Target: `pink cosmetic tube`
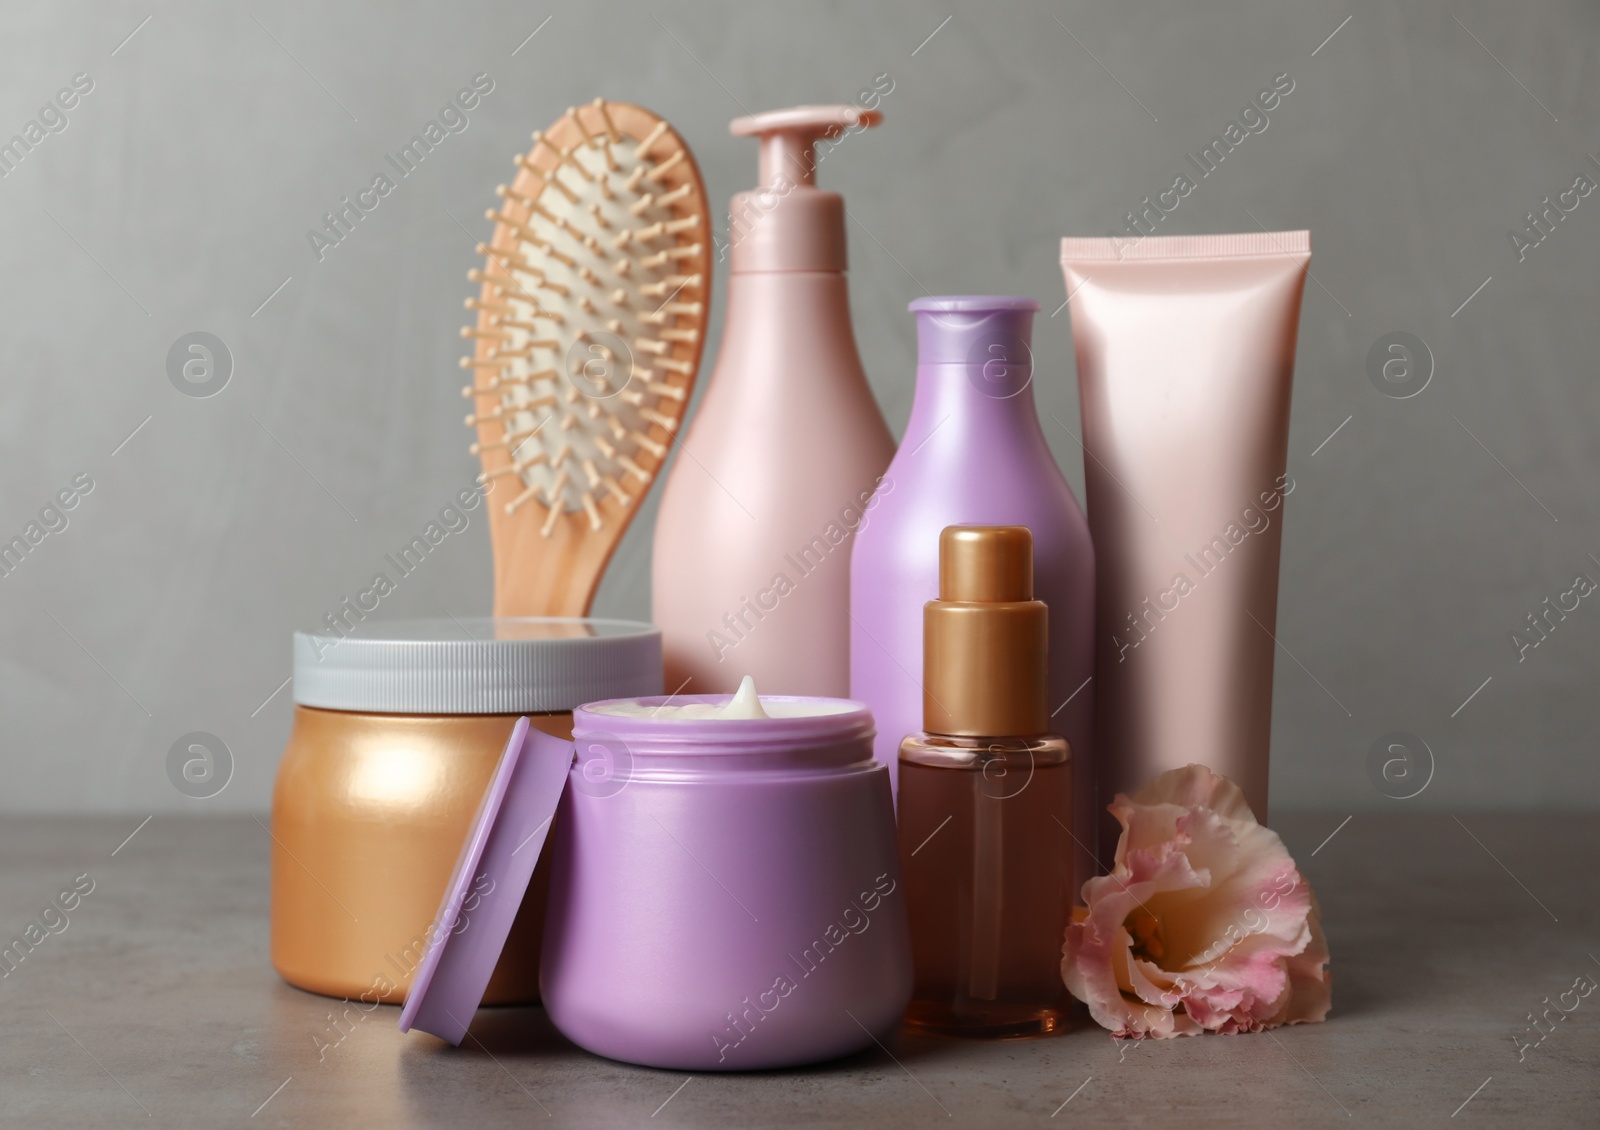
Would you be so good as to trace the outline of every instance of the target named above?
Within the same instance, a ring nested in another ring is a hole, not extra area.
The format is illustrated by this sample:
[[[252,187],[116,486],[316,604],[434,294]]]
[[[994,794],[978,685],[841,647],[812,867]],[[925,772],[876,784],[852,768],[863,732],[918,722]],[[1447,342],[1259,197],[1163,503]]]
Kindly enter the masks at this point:
[[[1295,488],[1285,471],[1290,398],[1300,303],[1311,250],[1308,231],[1199,236],[1062,240],[1061,257],[1070,303],[1080,389],[1088,514],[1096,560],[1096,727],[1102,807],[1119,792],[1131,794],[1161,772],[1196,761],[1238,782],[1257,818],[1267,820],[1275,620],[1284,498]],[[1118,826],[1103,820],[1102,861],[1109,866]]]

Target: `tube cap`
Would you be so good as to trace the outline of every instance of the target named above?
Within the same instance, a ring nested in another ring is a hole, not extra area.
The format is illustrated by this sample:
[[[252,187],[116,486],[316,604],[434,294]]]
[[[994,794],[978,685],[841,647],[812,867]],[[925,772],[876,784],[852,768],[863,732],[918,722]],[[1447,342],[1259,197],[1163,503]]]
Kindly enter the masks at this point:
[[[976,737],[1028,736],[1048,731],[1047,685],[1047,606],[1033,598],[1033,537],[1024,526],[953,526],[943,529],[940,540],[940,598],[924,605],[924,730],[935,734]]]
[[[518,719],[472,825],[428,935],[429,944],[418,967],[398,1022],[402,1033],[416,1028],[459,1045],[488,985],[524,897],[569,776],[573,744],[531,728],[528,717]]]
[[[849,131],[868,128],[882,121],[882,113],[847,104],[797,107],[735,118],[729,125],[733,136],[755,136],[760,140],[759,188],[733,196],[729,225],[730,269],[734,272],[792,271],[843,271],[848,268],[842,196],[815,188],[816,141],[837,139]]]

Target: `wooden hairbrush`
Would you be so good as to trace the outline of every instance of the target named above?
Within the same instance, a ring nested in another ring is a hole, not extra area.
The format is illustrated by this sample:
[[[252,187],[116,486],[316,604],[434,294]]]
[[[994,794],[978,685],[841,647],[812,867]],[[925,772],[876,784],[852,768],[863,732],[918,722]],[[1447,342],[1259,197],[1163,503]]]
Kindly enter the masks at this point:
[[[502,205],[486,213],[496,226],[491,243],[477,245],[486,265],[467,276],[482,286],[464,305],[478,312],[477,324],[462,328],[462,337],[476,340],[475,355],[461,360],[475,379],[462,393],[477,404],[465,421],[478,432],[471,450],[482,458],[494,559],[496,616],[586,616],[605,567],[663,464],[688,404],[706,338],[711,280],[710,225],[706,193],[692,153],[668,123],[642,107],[597,99],[533,134],[533,149],[518,158],[515,182],[496,187]]]

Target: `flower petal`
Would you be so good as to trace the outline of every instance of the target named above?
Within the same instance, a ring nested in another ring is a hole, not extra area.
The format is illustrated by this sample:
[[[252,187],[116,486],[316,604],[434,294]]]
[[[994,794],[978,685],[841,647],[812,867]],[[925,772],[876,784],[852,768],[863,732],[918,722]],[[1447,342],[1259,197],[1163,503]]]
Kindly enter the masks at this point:
[[[1204,1031],[1251,1032],[1281,1024],[1323,1020],[1331,1005],[1329,955],[1314,894],[1278,836],[1257,822],[1236,785],[1202,766],[1193,765],[1161,775],[1130,799],[1120,794],[1109,808],[1122,826],[1112,873],[1087,881],[1063,947],[1062,977],[1071,993],[1087,1004],[1094,1019],[1118,1036],[1167,1037]]]
[[[1256,819],[1241,790],[1235,783],[1204,766],[1192,763],[1181,768],[1167,771],[1146,784],[1134,797],[1135,803],[1147,806],[1169,804],[1187,809],[1198,808],[1210,809],[1226,819],[1257,823]]]

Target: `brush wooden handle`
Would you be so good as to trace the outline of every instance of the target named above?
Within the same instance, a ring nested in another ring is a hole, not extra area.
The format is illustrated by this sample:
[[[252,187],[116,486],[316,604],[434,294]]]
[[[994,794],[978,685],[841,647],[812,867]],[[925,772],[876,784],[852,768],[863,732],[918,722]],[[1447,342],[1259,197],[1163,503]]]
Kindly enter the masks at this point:
[[[553,616],[587,617],[604,571],[620,539],[620,529],[615,537],[596,535],[587,525],[560,521],[547,537],[541,536],[539,522],[505,514],[499,509],[490,509],[495,582],[493,609],[494,617]],[[488,497],[492,504],[501,500],[496,491]]]

